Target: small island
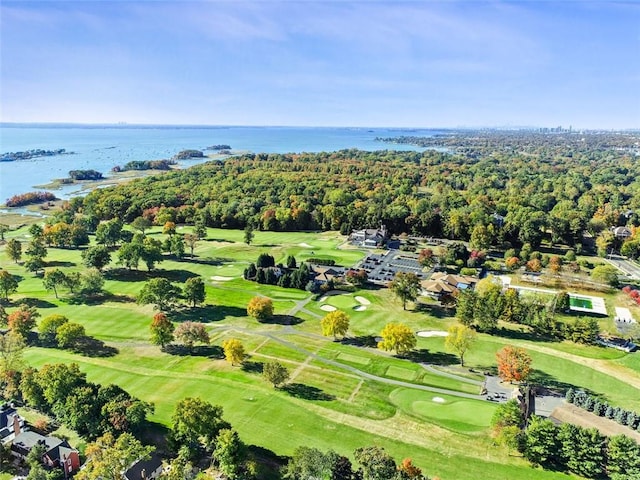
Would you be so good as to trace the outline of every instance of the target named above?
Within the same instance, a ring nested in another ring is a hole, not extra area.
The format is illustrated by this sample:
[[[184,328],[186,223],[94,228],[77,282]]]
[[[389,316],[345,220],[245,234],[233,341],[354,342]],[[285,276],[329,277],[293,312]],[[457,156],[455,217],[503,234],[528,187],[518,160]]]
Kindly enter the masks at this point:
[[[216,144],[218,145],[214,145],[207,147],[206,146],[206,150],[213,150],[217,151],[224,150],[231,150],[231,146],[226,144]]]
[[[21,152],[7,152],[0,155],[0,161],[4,162],[24,160],[27,160],[35,158],[51,156],[64,155],[73,154],[73,152],[68,152],[64,149],[48,150],[39,149],[30,150]]]
[[[57,199],[51,192],[41,191],[35,192],[29,192],[22,194],[15,195],[8,199],[7,198],[6,205],[8,207],[19,207],[32,204],[48,202],[53,201]]]
[[[199,150],[189,149],[188,150],[184,150],[179,152],[171,158],[174,160],[187,160],[193,158],[203,158],[204,156],[203,152]]]
[[[104,178],[102,173],[92,169],[86,170],[73,170],[69,171],[69,178],[74,181],[99,180]]]
[[[123,166],[119,166],[113,167],[112,172],[122,172],[136,170],[134,171],[151,170],[170,170],[172,165],[176,165],[176,162],[172,160],[146,160],[142,161],[131,161],[127,163]]]

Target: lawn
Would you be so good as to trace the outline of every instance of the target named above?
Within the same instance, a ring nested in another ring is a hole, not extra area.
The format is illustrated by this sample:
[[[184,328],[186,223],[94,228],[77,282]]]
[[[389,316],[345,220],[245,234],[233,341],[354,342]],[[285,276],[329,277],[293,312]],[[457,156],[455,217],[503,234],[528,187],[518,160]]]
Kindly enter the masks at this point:
[[[420,362],[455,365],[458,359],[444,349],[444,338],[418,338],[418,349],[408,360],[375,349],[375,337],[389,320],[406,323],[414,330],[443,330],[455,321],[451,312],[431,303],[405,309],[387,288],[372,288],[316,300],[308,292],[248,282],[241,278],[244,268],[264,251],[283,263],[290,254],[301,260],[312,256],[335,259],[340,265],[353,265],[365,254],[360,250],[343,247],[344,237],[336,233],[282,232],[257,232],[252,245],[243,244],[243,232],[209,229],[207,240],[198,242],[194,259],[165,259],[154,272],[107,269],[105,289],[112,294],[91,304],[72,303],[64,290],[59,298],[43,288],[42,280],[9,261],[0,246],[0,265],[21,278],[14,300],[24,298],[36,305],[42,317],[56,312],[83,324],[89,333],[115,349],[113,356],[89,357],[58,349],[28,348],[24,359],[33,366],[56,362],[77,362],[90,380],[103,384],[116,383],[143,400],[155,402],[153,421],[169,426],[175,403],[187,396],[198,396],[224,407],[225,415],[246,442],[270,448],[280,455],[289,455],[300,444],[351,454],[356,447],[377,444],[386,448],[398,459],[409,456],[429,474],[451,479],[475,479],[480,471],[486,479],[526,479],[567,478],[558,474],[531,469],[523,460],[509,456],[484,434],[495,404],[438,394],[445,402],[435,403],[431,392],[392,385],[388,381],[400,381],[477,395],[479,387],[426,370]],[[465,358],[470,366],[493,369],[495,351],[507,342],[548,349],[530,351],[540,380],[565,385],[580,385],[609,399],[613,403],[640,410],[640,392],[620,379],[560,356],[570,354],[640,370],[640,363],[617,352],[588,347],[481,336]],[[161,275],[179,284],[194,274],[206,279],[206,304],[197,308],[179,307],[168,315],[175,323],[190,320],[205,322],[214,344],[166,353],[149,343],[149,324],[155,312],[151,305],[137,305],[134,300],[147,279]],[[348,312],[351,324],[346,342],[336,342],[321,336],[320,320],[326,313],[318,307],[327,303]],[[259,375],[261,362],[279,359],[294,376],[289,387],[275,390]],[[262,324],[246,315],[246,303],[257,294],[270,297],[274,303],[276,319]],[[249,356],[245,369],[231,366],[222,359],[221,341],[233,337],[241,340]],[[83,271],[80,250],[49,248],[48,266]],[[366,311],[355,311],[357,294],[370,301]],[[26,240],[24,228],[8,234]],[[149,234],[163,239],[156,227]],[[300,308],[293,319],[287,313]],[[367,373],[383,380],[363,377]]]

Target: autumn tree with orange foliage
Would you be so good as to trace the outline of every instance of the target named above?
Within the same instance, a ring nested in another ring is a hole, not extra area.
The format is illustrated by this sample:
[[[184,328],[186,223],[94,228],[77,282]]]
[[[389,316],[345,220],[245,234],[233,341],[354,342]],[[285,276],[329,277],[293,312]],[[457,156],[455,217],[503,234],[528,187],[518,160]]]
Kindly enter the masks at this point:
[[[514,382],[521,382],[526,380],[529,376],[531,372],[531,365],[532,359],[525,349],[518,347],[507,345],[497,352],[496,356],[498,368],[498,374],[503,381]]]

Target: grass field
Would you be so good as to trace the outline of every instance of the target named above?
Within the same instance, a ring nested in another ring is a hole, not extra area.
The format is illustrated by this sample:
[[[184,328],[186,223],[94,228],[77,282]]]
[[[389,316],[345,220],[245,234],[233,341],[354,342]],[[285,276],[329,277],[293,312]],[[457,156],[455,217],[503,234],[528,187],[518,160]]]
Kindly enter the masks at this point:
[[[107,267],[105,289],[112,294],[90,305],[72,303],[64,291],[60,299],[43,288],[42,281],[9,260],[0,246],[0,265],[19,277],[19,289],[11,300],[25,299],[37,306],[42,317],[58,312],[85,326],[87,332],[118,351],[109,357],[87,357],[60,349],[28,348],[24,357],[33,367],[56,362],[76,362],[92,382],[118,384],[143,400],[154,402],[156,409],[150,420],[168,426],[176,403],[186,396],[198,396],[224,407],[225,415],[247,443],[263,446],[281,455],[290,455],[299,444],[351,454],[355,448],[372,444],[384,446],[398,459],[409,456],[431,476],[462,480],[478,478],[479,471],[485,479],[542,479],[567,478],[560,474],[535,469],[493,444],[486,434],[495,404],[455,396],[455,392],[478,394],[478,386],[426,370],[419,362],[454,366],[459,360],[444,348],[444,338],[418,338],[418,347],[411,359],[401,359],[375,349],[375,338],[389,320],[404,322],[414,330],[444,330],[455,321],[451,312],[426,303],[421,310],[405,310],[388,289],[372,288],[328,297],[322,303],[306,292],[247,282],[241,278],[244,268],[264,251],[275,256],[276,262],[284,262],[289,254],[301,261],[312,256],[335,259],[338,264],[350,266],[363,257],[364,252],[343,246],[344,238],[336,233],[291,233],[257,232],[252,245],[243,244],[243,231],[209,230],[207,240],[198,242],[195,261],[167,259],[153,272],[127,272]],[[537,380],[556,386],[580,385],[613,403],[640,411],[640,389],[625,379],[640,379],[639,357],[599,348],[482,335],[465,357],[467,365],[479,369],[493,369],[496,350],[512,342],[530,350]],[[178,308],[168,315],[176,323],[192,319],[206,323],[214,345],[194,348],[191,355],[165,353],[149,343],[149,325],[154,312],[151,306],[137,305],[134,300],[146,280],[161,275],[179,284],[193,274],[202,276],[206,284],[206,304],[198,308]],[[335,342],[320,335],[321,304],[330,304],[350,314],[350,328],[346,342]],[[246,315],[246,304],[256,294],[272,298],[277,316],[297,311],[293,320],[260,323]],[[276,358],[289,368],[292,378],[289,387],[275,390],[258,374],[260,363]],[[240,339],[249,355],[246,369],[231,366],[222,359],[220,343],[228,337]],[[66,270],[83,270],[79,250],[49,248],[48,263]],[[449,390],[453,395],[437,394],[444,402],[433,402],[434,393],[414,388],[413,384]],[[365,311],[355,311],[357,294],[370,301]],[[26,227],[6,235],[27,241]],[[156,227],[148,234],[163,239]]]

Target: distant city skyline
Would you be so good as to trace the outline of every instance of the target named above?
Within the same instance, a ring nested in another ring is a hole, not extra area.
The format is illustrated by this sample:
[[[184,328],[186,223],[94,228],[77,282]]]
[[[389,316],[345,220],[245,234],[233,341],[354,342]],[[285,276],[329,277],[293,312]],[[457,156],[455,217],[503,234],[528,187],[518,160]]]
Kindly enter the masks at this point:
[[[130,124],[308,126],[437,128],[514,127],[557,127],[580,129],[640,129],[640,4],[632,1],[376,1],[202,1],[198,2],[102,0],[33,2],[4,0],[0,5],[0,122]]]

